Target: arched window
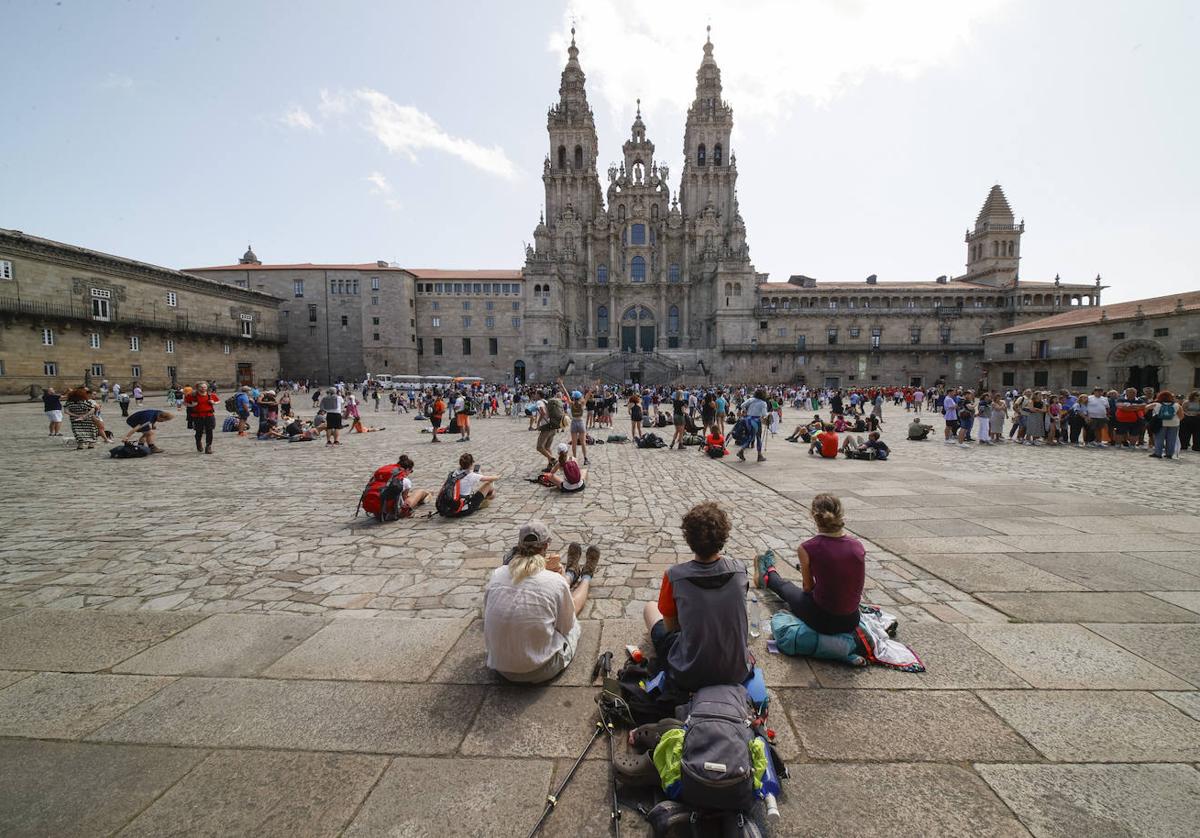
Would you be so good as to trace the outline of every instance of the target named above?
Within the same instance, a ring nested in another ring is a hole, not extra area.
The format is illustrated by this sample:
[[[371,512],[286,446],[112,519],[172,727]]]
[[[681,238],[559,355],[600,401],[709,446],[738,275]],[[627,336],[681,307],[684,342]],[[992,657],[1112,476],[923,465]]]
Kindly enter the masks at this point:
[[[584,165],[583,148],[579,145],[577,145],[574,150],[574,166],[576,170],[582,170]]]
[[[541,296],[542,292],[542,286],[539,284],[534,286],[534,296]]]
[[[644,258],[640,256],[634,256],[631,262],[631,281],[637,283],[643,283],[646,279],[646,264]]]
[[[644,224],[636,223],[632,225],[631,234],[631,245],[644,245],[646,242],[646,228]]]
[[[565,146],[560,145],[558,148],[558,169],[566,169],[567,152]]]
[[[672,305],[669,310],[668,315],[668,332],[671,334],[677,334],[679,331],[679,310],[677,306]]]
[[[596,273],[596,282],[599,284],[606,284],[608,281],[608,272],[607,265],[602,264],[597,266]]]
[[[697,152],[697,165],[701,167],[705,166],[706,162],[706,148],[704,143],[699,145]]]
[[[730,297],[732,294],[732,283],[727,282],[725,286],[725,296]]]
[[[597,335],[606,336],[609,331],[609,314],[607,306],[602,305],[597,308],[597,321],[596,325]]]
[[[548,298],[550,291],[550,287],[547,283],[546,285],[542,286],[542,291],[541,291],[543,298]]]
[[[1000,244],[997,240],[992,242],[993,257],[999,256],[999,248]]]
[[[681,280],[681,273],[679,263],[670,263],[668,271],[668,280],[672,283],[679,283]]]
[[[719,143],[714,146],[713,153],[713,166],[720,166],[722,163],[722,147]]]
[[[734,283],[734,296],[741,296],[742,290],[740,283]]]

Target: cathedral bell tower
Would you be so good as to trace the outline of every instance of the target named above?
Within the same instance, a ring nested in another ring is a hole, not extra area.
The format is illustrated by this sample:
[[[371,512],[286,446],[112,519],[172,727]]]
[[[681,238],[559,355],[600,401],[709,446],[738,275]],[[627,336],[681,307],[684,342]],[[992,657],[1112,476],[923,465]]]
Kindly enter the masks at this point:
[[[1016,286],[1018,281],[1021,237],[1024,231],[1024,222],[1015,223],[1015,217],[1000,185],[996,184],[991,189],[977,217],[974,228],[966,232],[965,241],[968,246],[966,279],[999,288],[1011,288]]]
[[[703,58],[697,73],[696,97],[688,109],[684,141],[684,165],[680,190],[682,210],[685,217],[695,218],[711,203],[718,214],[729,220],[733,219],[735,207],[736,170],[730,149],[730,139],[733,122],[732,109],[722,98],[721,72],[713,56],[713,45],[709,35],[703,49]]]
[[[600,187],[596,167],[598,143],[593,114],[586,97],[585,77],[578,59],[579,50],[576,46],[572,27],[572,38],[568,51],[568,60],[562,72],[558,103],[550,107],[547,122],[550,150],[545,162],[543,180],[545,186],[547,222],[552,225],[569,206],[583,222],[590,222],[602,208]]]

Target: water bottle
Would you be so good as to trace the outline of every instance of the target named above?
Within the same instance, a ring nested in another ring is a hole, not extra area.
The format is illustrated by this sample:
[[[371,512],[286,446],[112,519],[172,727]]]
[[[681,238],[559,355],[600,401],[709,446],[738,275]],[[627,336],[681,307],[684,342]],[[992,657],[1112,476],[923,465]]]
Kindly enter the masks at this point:
[[[776,797],[781,791],[780,782],[770,755],[770,745],[760,735],[759,739],[763,742],[767,755],[767,766],[762,779],[762,785],[758,793],[763,798],[768,818],[780,818]]]
[[[757,638],[761,635],[760,626],[760,618],[761,618],[758,599],[756,595],[751,595],[751,603],[749,617],[749,634],[751,638]]]

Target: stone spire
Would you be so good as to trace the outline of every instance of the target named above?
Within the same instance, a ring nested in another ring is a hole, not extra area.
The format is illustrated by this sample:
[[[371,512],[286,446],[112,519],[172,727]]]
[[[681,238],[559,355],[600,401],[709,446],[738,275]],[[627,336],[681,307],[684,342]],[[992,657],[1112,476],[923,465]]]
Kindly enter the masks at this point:
[[[982,230],[984,224],[997,225],[1014,225],[1014,215],[1000,184],[995,184],[991,189],[981,209],[976,221],[976,231]]]
[[[560,107],[571,109],[575,106],[581,106],[586,111],[587,103],[585,85],[586,78],[578,59],[579,51],[575,42],[575,29],[572,25],[571,32],[571,40],[568,50],[568,60],[562,72],[559,91],[560,95]]]
[[[707,26],[706,31],[706,42],[703,48],[703,56],[701,64],[697,72],[697,79],[696,102],[713,99],[719,104],[722,92],[720,70],[713,56],[713,45],[711,41],[711,26]]]

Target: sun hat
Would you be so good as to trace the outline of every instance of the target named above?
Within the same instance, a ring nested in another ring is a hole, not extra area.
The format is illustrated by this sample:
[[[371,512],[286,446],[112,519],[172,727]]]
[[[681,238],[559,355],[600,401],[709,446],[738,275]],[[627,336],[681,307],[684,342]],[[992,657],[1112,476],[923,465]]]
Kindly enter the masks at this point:
[[[556,449],[557,453],[562,454],[567,453],[569,446],[565,443],[559,443]]]
[[[549,542],[551,535],[548,526],[543,522],[537,519],[532,519],[519,528],[519,544],[545,544]]]

